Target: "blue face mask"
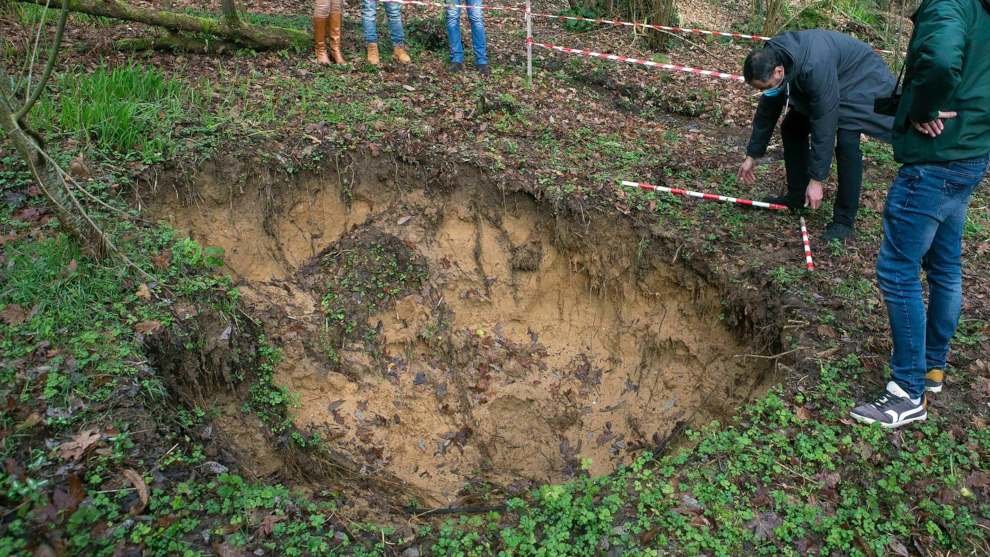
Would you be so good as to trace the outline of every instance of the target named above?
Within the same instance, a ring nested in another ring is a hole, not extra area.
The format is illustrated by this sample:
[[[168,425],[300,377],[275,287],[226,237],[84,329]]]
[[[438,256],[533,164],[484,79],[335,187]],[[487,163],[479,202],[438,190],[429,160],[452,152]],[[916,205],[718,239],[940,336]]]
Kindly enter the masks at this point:
[[[768,97],[776,97],[780,95],[784,91],[786,86],[783,81],[781,84],[775,87],[767,89],[762,92],[762,95]]]

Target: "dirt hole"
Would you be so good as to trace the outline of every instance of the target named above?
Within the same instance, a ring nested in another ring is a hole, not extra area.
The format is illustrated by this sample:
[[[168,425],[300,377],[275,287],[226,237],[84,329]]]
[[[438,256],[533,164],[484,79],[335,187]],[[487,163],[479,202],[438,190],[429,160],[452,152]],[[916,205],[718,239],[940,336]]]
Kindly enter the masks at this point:
[[[203,243],[224,247],[230,272],[240,280],[245,301],[286,353],[276,378],[300,397],[293,418],[299,428],[316,430],[338,450],[350,454],[370,474],[381,473],[404,480],[438,504],[452,503],[480,483],[511,489],[564,480],[583,470],[602,475],[633,458],[638,450],[660,446],[680,423],[695,425],[733,414],[737,406],[766,389],[770,364],[725,324],[720,293],[690,270],[653,255],[650,242],[613,217],[596,217],[582,224],[554,216],[523,193],[504,194],[476,176],[462,175],[451,188],[427,188],[411,172],[403,178],[372,160],[343,193],[337,175],[274,186],[251,183],[250,173],[239,185],[206,171],[192,183],[193,200],[162,195],[155,212]]]

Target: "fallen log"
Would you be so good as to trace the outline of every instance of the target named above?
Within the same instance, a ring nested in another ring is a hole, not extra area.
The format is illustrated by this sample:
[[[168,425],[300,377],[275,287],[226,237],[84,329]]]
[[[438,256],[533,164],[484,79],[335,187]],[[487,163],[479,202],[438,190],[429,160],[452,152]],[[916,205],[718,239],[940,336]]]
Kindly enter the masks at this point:
[[[252,25],[239,18],[226,16],[217,19],[190,15],[171,11],[159,10],[135,6],[121,0],[68,0],[68,10],[75,12],[141,23],[159,27],[175,32],[207,33],[238,44],[244,47],[260,50],[275,50],[293,47],[306,47],[312,38],[306,32],[281,27]],[[15,0],[24,3],[31,3],[44,6],[47,0]]]

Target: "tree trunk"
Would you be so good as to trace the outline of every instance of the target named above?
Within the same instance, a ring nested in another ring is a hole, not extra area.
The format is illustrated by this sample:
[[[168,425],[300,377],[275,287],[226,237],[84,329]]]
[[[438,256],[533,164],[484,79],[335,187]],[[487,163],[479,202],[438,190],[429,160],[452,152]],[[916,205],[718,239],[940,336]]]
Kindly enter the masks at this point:
[[[76,202],[62,176],[54,166],[40,154],[42,148],[31,134],[26,131],[16,119],[14,106],[10,104],[15,97],[9,86],[10,80],[4,69],[0,66],[0,126],[11,141],[48,198],[62,227],[72,236],[78,240],[85,250],[94,256],[99,257],[105,254],[109,247],[102,232],[85,219],[78,210]]]
[[[238,28],[241,26],[241,22],[238,16],[236,6],[234,0],[223,0],[221,5],[223,21],[231,28]]]
[[[236,43],[220,40],[205,40],[182,34],[175,34],[171,33],[160,37],[148,38],[135,38],[121,39],[114,42],[114,49],[125,51],[135,51],[158,50],[176,52],[187,52],[212,55],[221,55],[233,52],[240,48]]]
[[[676,26],[678,22],[678,17],[676,7],[674,0],[654,0],[648,4],[649,21],[659,25],[670,26]],[[650,30],[647,36],[650,47],[663,51],[668,51],[671,39],[670,35],[656,30]]]
[[[233,20],[238,23],[231,25],[231,19],[226,14],[220,19],[205,18],[174,12],[136,7],[120,0],[69,0],[68,6],[71,11],[153,25],[177,32],[208,33],[237,43],[245,47],[260,49],[282,49],[290,47],[307,47],[311,39],[309,34],[298,30],[276,27],[250,25],[241,21],[234,10]],[[45,5],[45,0],[15,0],[19,2]],[[225,8],[228,3],[233,7],[232,0],[224,0]]]

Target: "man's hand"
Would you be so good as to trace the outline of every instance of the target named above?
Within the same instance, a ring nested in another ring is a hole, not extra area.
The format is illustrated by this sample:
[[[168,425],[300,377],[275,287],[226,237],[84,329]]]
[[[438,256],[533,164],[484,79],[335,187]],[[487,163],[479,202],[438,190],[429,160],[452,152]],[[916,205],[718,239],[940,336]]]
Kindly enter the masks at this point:
[[[955,118],[958,114],[953,111],[940,111],[937,118],[929,122],[919,123],[911,121],[913,128],[921,134],[934,138],[941,134],[944,128],[943,120]]]
[[[809,207],[812,209],[817,209],[820,207],[823,196],[823,186],[822,182],[815,180],[810,180],[806,190],[805,203],[805,207]]]
[[[746,156],[737,173],[737,177],[745,184],[751,184],[755,183],[756,178],[754,173],[755,161],[751,156]]]

